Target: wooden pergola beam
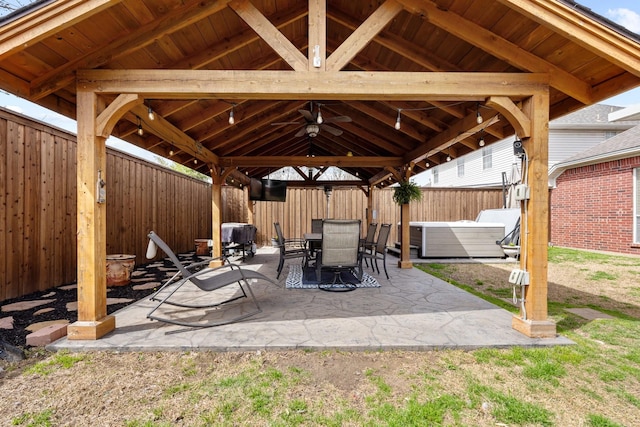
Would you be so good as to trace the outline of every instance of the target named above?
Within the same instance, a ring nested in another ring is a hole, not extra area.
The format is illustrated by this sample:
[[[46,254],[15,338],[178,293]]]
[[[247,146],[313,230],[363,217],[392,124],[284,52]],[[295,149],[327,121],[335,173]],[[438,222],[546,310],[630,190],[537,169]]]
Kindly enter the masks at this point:
[[[80,88],[102,94],[137,93],[150,98],[179,99],[196,99],[209,98],[269,100],[295,99],[304,100],[379,100],[426,101],[484,101],[488,95],[509,97],[518,101],[545,89],[549,82],[548,74],[494,73],[395,72],[330,72],[289,71],[195,70],[96,70],[78,70],[77,80]]]

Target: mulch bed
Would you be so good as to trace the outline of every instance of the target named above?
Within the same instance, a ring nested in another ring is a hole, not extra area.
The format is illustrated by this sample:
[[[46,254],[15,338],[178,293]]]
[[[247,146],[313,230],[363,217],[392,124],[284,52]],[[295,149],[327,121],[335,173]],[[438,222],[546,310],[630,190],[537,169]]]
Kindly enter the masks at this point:
[[[31,332],[26,329],[31,324],[41,322],[65,319],[72,323],[77,321],[77,310],[67,310],[67,304],[77,302],[77,287],[67,285],[0,302],[0,319],[7,317],[13,317],[13,329],[6,329],[0,328],[0,345],[4,342],[19,348],[29,348],[26,344],[26,338]],[[174,266],[169,260],[165,259],[141,266],[137,266],[132,274],[132,282],[126,286],[107,287],[107,299],[128,299],[132,301],[111,304],[107,305],[107,314],[113,313],[140,299],[144,298],[153,293],[159,284],[164,281],[176,271]],[[1,311],[1,307],[18,302],[29,301],[42,299],[54,300],[45,304],[25,310],[13,311]],[[192,253],[180,255],[181,261],[188,263],[203,260]],[[150,288],[144,288],[148,284],[156,284]]]

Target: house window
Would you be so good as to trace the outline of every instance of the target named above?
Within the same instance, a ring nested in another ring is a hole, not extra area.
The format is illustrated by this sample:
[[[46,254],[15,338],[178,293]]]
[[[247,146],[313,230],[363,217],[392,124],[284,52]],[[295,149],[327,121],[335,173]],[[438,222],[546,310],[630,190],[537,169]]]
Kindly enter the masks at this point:
[[[636,244],[640,243],[640,168],[636,168],[634,171],[634,189],[633,187],[634,195],[634,206],[633,213],[634,217],[633,236],[633,242]]]
[[[492,168],[492,148],[491,146],[487,146],[482,149],[483,170],[487,170]]]
[[[439,180],[438,168],[434,168],[432,171],[433,178],[433,182],[434,184],[438,184]]]
[[[615,131],[605,131],[605,139],[608,139],[613,137],[617,135],[619,133]]]
[[[464,158],[458,158],[457,161],[457,176],[460,178],[464,177]]]

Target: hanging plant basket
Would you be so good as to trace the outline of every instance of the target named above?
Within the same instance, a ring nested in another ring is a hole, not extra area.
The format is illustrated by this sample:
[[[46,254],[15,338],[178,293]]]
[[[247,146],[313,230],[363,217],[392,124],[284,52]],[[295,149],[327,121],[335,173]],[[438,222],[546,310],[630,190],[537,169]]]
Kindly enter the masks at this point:
[[[406,181],[401,181],[397,187],[394,187],[394,192],[393,199],[397,204],[401,205],[410,203],[412,201],[416,201],[421,200],[422,196],[422,192],[419,186],[415,182],[408,180],[404,180]]]

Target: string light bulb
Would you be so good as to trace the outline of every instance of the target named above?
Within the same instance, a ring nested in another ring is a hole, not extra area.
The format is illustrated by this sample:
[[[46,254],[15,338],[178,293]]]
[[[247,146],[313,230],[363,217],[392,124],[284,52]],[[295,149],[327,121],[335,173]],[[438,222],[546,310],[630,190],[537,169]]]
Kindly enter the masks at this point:
[[[320,105],[318,105],[318,111],[316,120],[317,124],[321,124],[323,123],[323,119],[320,108]]]
[[[151,121],[155,120],[155,115],[151,106],[148,106],[148,117]]]
[[[232,104],[232,108],[229,115],[228,123],[231,125],[233,125],[235,123],[234,112],[234,107]]]
[[[174,155],[174,151],[172,150],[169,151],[169,156],[173,156]]]
[[[477,107],[477,111],[476,118],[477,124],[482,124],[483,122],[483,118],[480,112],[480,105],[478,102]]]
[[[396,122],[394,127],[395,127],[396,130],[400,130],[401,126],[401,109],[398,109],[397,118]]]
[[[484,147],[485,145],[485,141],[483,136],[481,136],[479,140],[479,145],[480,147]]]
[[[142,127],[140,118],[138,118],[138,122],[137,133],[139,136],[143,136],[144,132]]]
[[[193,163],[196,164],[198,164],[198,160],[196,159],[194,159]]]

